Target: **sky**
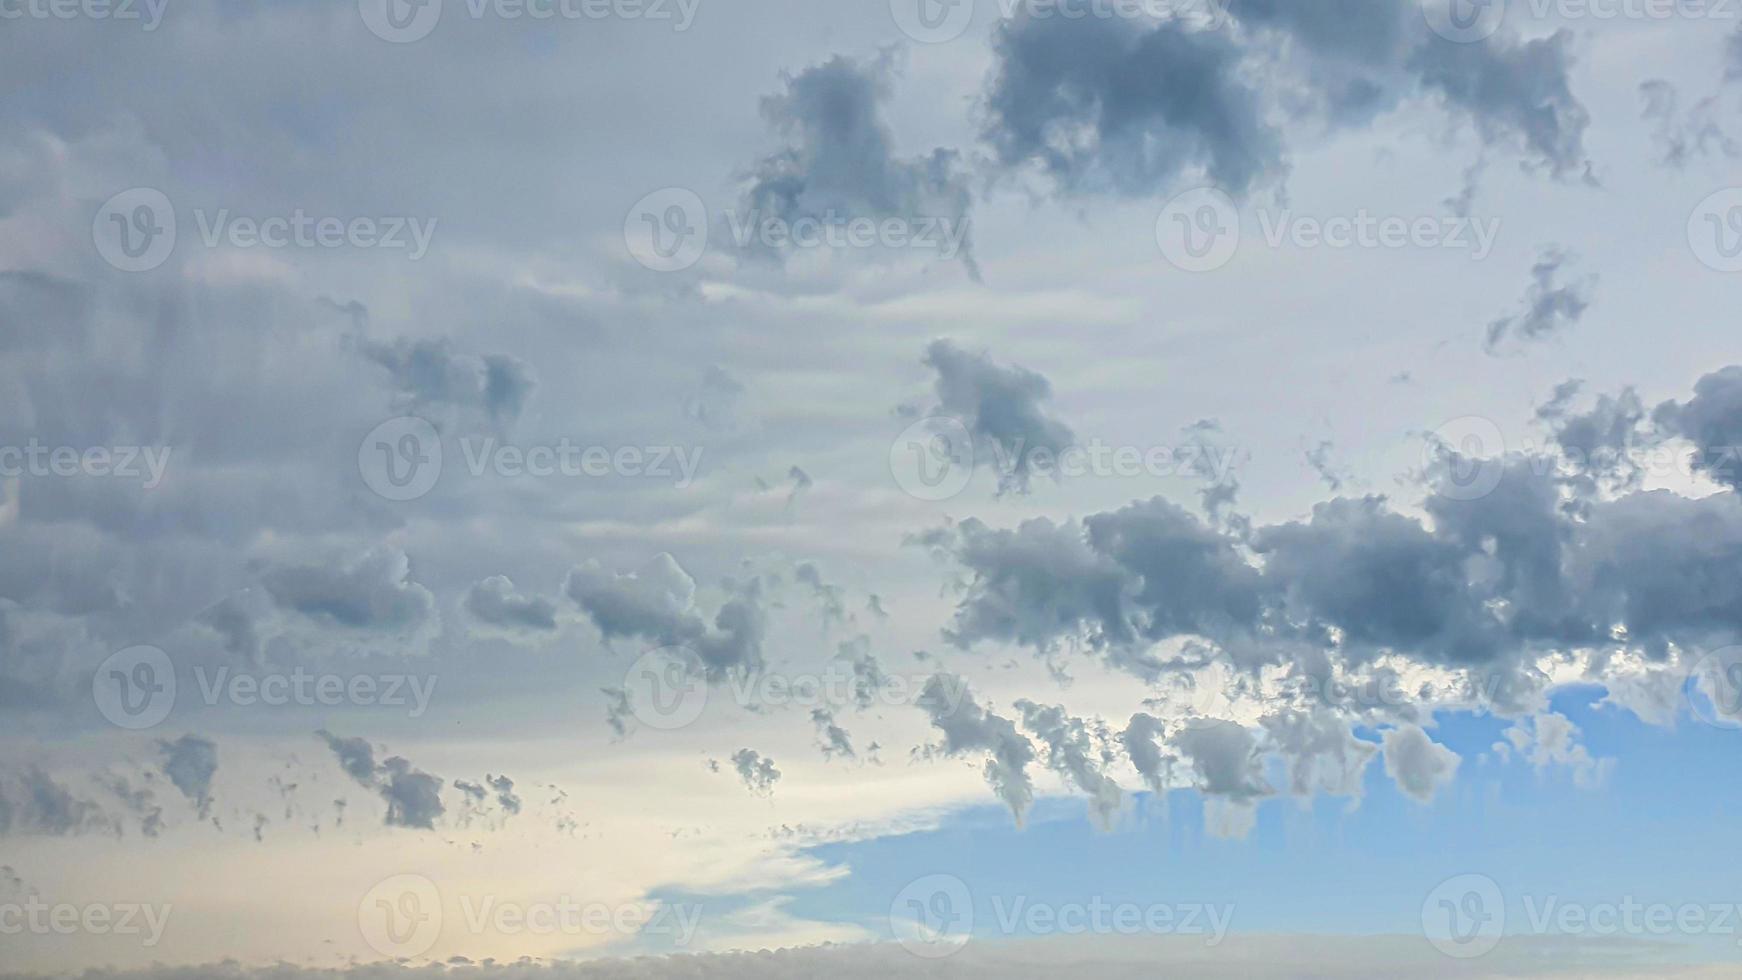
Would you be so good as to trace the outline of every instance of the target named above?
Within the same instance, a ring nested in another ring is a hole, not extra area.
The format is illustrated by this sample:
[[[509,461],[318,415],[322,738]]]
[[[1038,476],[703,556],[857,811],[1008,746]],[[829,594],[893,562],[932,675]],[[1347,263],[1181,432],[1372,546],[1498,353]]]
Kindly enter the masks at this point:
[[[1120,976],[1733,976],[1742,960],[1742,870],[1732,838],[1742,703],[1742,366],[1732,330],[1742,271],[1742,4],[1713,0],[886,0],[860,4],[621,0],[0,0],[0,942],[0,978],[368,980],[379,977]]]

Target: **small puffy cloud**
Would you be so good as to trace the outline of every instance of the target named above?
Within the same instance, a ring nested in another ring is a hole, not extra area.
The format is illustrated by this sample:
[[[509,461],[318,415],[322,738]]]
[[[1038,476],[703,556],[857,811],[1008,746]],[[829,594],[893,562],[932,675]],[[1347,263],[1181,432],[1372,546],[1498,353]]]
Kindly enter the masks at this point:
[[[430,625],[437,615],[433,593],[410,578],[410,563],[403,551],[381,546],[359,556],[328,563],[285,564],[269,568],[261,576],[262,585],[277,607],[318,624],[366,633],[404,635],[417,632]]]
[[[743,748],[733,754],[731,760],[738,775],[745,785],[753,794],[766,797],[772,794],[774,784],[780,779],[781,773],[775,766],[772,760],[749,748]]]
[[[1695,457],[1695,468],[1704,470],[1710,477],[1734,490],[1742,491],[1742,462],[1738,461],[1742,439],[1742,366],[1730,366],[1703,376],[1696,384],[1694,397],[1685,402],[1666,401],[1654,410],[1653,419],[1665,432],[1688,440],[1702,451]]]
[[[536,385],[528,364],[508,355],[492,354],[479,357],[457,353],[447,340],[411,340],[400,338],[391,343],[361,341],[358,348],[364,357],[388,371],[401,410],[426,411],[436,406],[476,410],[498,425],[516,422]]]
[[[1418,725],[1404,725],[1385,732],[1382,743],[1385,769],[1405,794],[1421,803],[1431,802],[1440,787],[1451,782],[1462,760],[1455,752],[1434,742]]]
[[[212,803],[210,787],[218,765],[216,744],[210,740],[189,734],[174,741],[159,741],[159,748],[163,758],[159,768],[182,795],[196,806],[202,820],[209,815]]]
[[[1091,809],[1101,826],[1110,828],[1123,802],[1123,791],[1105,772],[1106,756],[1096,744],[1096,734],[1083,719],[1068,715],[1062,706],[1043,706],[1025,699],[1017,701],[1015,707],[1022,713],[1024,726],[1047,747],[1047,765],[1089,795]]]
[[[382,780],[377,788],[388,803],[386,825],[425,829],[433,829],[435,820],[441,816],[445,809],[440,797],[443,780],[415,768],[403,757],[391,757],[384,761],[380,769]]]
[[[969,352],[942,338],[929,345],[923,362],[936,373],[935,388],[938,402],[930,414],[954,417],[966,427],[974,439],[976,462],[999,464],[1000,490],[1027,491],[1031,474],[1030,455],[1039,449],[1055,455],[1071,445],[1074,437],[1069,427],[1049,416],[1042,404],[1052,396],[1051,384],[1042,374],[1017,366],[996,364],[986,352]]]
[[[553,600],[538,595],[523,595],[517,592],[512,581],[504,576],[492,576],[477,583],[469,589],[462,603],[478,632],[523,642],[534,642],[558,630],[557,605]]]
[[[592,560],[570,571],[563,591],[588,615],[607,640],[636,638],[667,647],[681,647],[693,654],[709,679],[718,680],[732,670],[753,669],[761,664],[766,617],[762,605],[759,579],[743,584],[718,608],[711,624],[694,607],[696,584],[669,554],[661,554],[638,572],[615,574]]]

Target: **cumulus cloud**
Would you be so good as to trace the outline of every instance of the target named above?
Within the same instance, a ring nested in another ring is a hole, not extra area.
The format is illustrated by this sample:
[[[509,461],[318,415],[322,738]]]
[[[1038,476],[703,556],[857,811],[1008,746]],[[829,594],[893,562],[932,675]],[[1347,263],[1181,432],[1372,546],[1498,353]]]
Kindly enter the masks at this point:
[[[449,408],[478,411],[494,424],[511,424],[519,418],[536,385],[529,366],[516,358],[502,354],[474,356],[457,353],[448,340],[412,340],[400,338],[390,343],[360,340],[358,349],[365,358],[386,370],[396,395],[396,411],[426,411]]]
[[[1033,743],[1018,731],[1014,723],[975,702],[964,681],[958,676],[940,673],[929,678],[916,704],[928,715],[932,723],[943,735],[942,742],[927,749],[925,754],[953,757],[983,753],[988,755],[984,768],[984,777],[1020,824],[1033,799],[1033,785],[1027,768],[1036,758]]]
[[[159,741],[159,748],[163,758],[159,768],[182,795],[197,807],[202,820],[209,816],[212,803],[210,787],[218,765],[216,744],[210,740],[189,734],[174,741]]]
[[[827,221],[894,218],[919,224],[924,219],[947,220],[971,274],[978,276],[966,234],[971,195],[957,151],[939,147],[914,158],[900,158],[882,109],[890,94],[894,67],[889,55],[863,62],[842,55],[784,78],[785,90],[762,100],[762,114],[789,145],[757,162],[751,170],[745,199],[750,221],[774,216],[791,224],[805,218]]]
[[[261,583],[277,607],[320,625],[364,633],[377,633],[399,636],[414,634],[437,621],[436,600],[428,589],[410,578],[410,562],[404,551],[380,546],[355,557],[324,563],[292,563],[275,565],[262,572]]]
[[[1597,787],[1606,779],[1614,764],[1614,759],[1595,759],[1586,747],[1578,742],[1581,729],[1569,719],[1557,712],[1545,711],[1523,718],[1504,732],[1505,742],[1496,743],[1495,750],[1505,760],[1515,751],[1528,763],[1540,770],[1561,767],[1568,771],[1576,785],[1585,788]]]
[[[556,632],[558,627],[556,602],[542,596],[521,594],[516,591],[513,582],[505,576],[492,576],[473,585],[461,603],[479,632],[522,642],[535,642]]]
[[[374,746],[363,738],[337,736],[325,730],[315,732],[331,749],[344,772],[359,784],[376,792],[388,803],[386,825],[433,830],[434,823],[446,810],[439,796],[445,780],[417,769],[403,757],[393,756],[376,765]]]
[[[1451,783],[1461,761],[1455,752],[1433,741],[1418,725],[1402,725],[1383,734],[1383,749],[1385,769],[1405,794],[1421,803],[1431,802],[1441,786]]]
[[[1742,384],[1742,366],[1730,366],[1702,377],[1695,386],[1694,397],[1685,402],[1667,401],[1653,410],[1653,420],[1668,433],[1692,441],[1699,451],[1695,458],[1695,467],[1716,481],[1742,493]]]
[[[1084,719],[1070,716],[1062,706],[1046,706],[1024,699],[1014,705],[1022,713],[1024,727],[1035,734],[1047,748],[1047,765],[1089,795],[1091,810],[1103,827],[1111,827],[1123,801],[1123,791],[1105,772],[1107,753],[1097,746],[1098,736],[1104,740],[1104,733],[1093,730]]]
[[[0,771],[0,835],[71,836],[91,831],[113,829],[113,824],[97,803],[77,796],[67,787],[36,766],[29,766],[17,771]]]
[[[1002,166],[1037,167],[1068,193],[1107,191],[1138,196],[1154,194],[1186,175],[1199,174],[1230,193],[1241,194],[1283,169],[1281,137],[1265,119],[1261,99],[1241,72],[1242,49],[1224,32],[1196,30],[1177,20],[1154,24],[1123,17],[1035,17],[1025,5],[997,27],[993,41],[995,69],[985,98],[987,121],[983,134]]]
[[[1589,308],[1595,279],[1590,277],[1564,285],[1557,281],[1563,267],[1569,260],[1568,254],[1557,248],[1549,248],[1541,254],[1532,269],[1532,284],[1527,292],[1520,312],[1492,321],[1487,328],[1486,347],[1491,354],[1510,338],[1522,341],[1532,341],[1561,333],[1575,325]]]
[[[731,760],[738,775],[745,785],[753,794],[766,797],[771,795],[775,783],[782,777],[772,760],[749,748],[743,748],[733,754]]]
[[[753,670],[761,665],[766,618],[762,605],[760,580],[754,579],[735,587],[732,595],[719,606],[711,624],[693,607],[697,585],[669,554],[662,554],[638,571],[614,574],[591,560],[569,571],[564,591],[590,618],[607,640],[634,638],[667,647],[679,647],[693,655],[709,680],[719,680],[732,670]]]
[[[836,723],[834,713],[826,707],[819,707],[812,710],[811,718],[817,732],[818,744],[825,758],[836,758],[857,759],[857,754],[852,743],[850,733]]]
[[[960,421],[973,437],[976,463],[988,463],[997,467],[1001,492],[1012,490],[1027,492],[1032,473],[1031,454],[1040,451],[1055,455],[1072,444],[1074,437],[1069,427],[1049,415],[1043,404],[1052,397],[1051,383],[1041,374],[1015,365],[999,365],[986,352],[969,352],[942,338],[929,345],[923,362],[934,371],[937,403],[929,413],[934,416],[946,416]]]

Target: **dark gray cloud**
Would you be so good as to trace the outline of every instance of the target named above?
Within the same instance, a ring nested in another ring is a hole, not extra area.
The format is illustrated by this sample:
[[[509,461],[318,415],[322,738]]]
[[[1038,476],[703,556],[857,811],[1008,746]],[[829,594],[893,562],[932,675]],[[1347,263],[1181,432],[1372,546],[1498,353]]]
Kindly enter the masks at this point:
[[[343,771],[361,785],[372,788],[375,784],[376,766],[373,746],[365,739],[354,737],[339,737],[323,729],[314,733],[324,740],[338,760]]]
[[[326,563],[281,564],[265,570],[259,580],[277,606],[320,624],[361,631],[407,634],[423,627],[436,616],[435,598],[429,590],[410,578],[410,563],[404,552],[385,547],[372,549],[359,556]]]
[[[493,576],[477,583],[468,591],[462,603],[464,608],[483,632],[524,640],[534,640],[554,633],[558,628],[556,602],[542,596],[521,594],[515,591],[514,583],[505,576]]]
[[[498,775],[486,774],[486,783],[497,795],[497,802],[508,815],[515,815],[521,812],[523,805],[522,799],[515,791],[515,783],[511,778],[505,775]]]
[[[159,768],[183,796],[197,807],[201,819],[208,817],[212,806],[211,783],[218,766],[217,747],[211,740],[188,734],[174,741],[159,741],[159,748],[163,758]]]
[[[1730,366],[1702,377],[1696,384],[1694,397],[1683,403],[1668,401],[1653,410],[1653,421],[1666,432],[1692,442],[1698,450],[1694,464],[1714,480],[1737,491],[1742,491],[1742,422],[1742,366]]]
[[[1528,162],[1542,166],[1555,176],[1588,176],[1589,163],[1583,140],[1589,124],[1589,113],[1570,89],[1572,32],[1564,30],[1548,37],[1519,42],[1503,32],[1481,43],[1460,43],[1433,37],[1412,54],[1408,63],[1427,89],[1470,116],[1488,144],[1517,143]]]
[[[95,802],[75,796],[72,791],[37,766],[28,766],[19,771],[0,771],[0,835],[26,835],[71,836],[87,832],[113,829],[114,823]]]
[[[1154,24],[1120,17],[1033,17],[1025,7],[997,26],[993,40],[995,67],[986,97],[984,137],[1005,167],[1037,166],[1068,193],[1109,192],[1140,196],[1157,193],[1184,175],[1199,173],[1230,193],[1242,194],[1283,169],[1281,137],[1265,120],[1261,98],[1242,73],[1243,50],[1224,32],[1193,30],[1177,20]]]
[[[1532,341],[1560,333],[1576,324],[1589,307],[1596,279],[1589,277],[1569,284],[1559,284],[1557,279],[1570,257],[1561,249],[1551,248],[1542,252],[1532,269],[1532,282],[1525,297],[1521,312],[1492,321],[1487,329],[1486,346],[1491,354],[1509,339]]]
[[[930,717],[931,722],[943,735],[942,743],[928,748],[925,754],[954,757],[969,754],[988,753],[983,775],[1020,824],[1033,799],[1033,785],[1026,767],[1036,759],[1033,743],[1018,731],[1013,722],[976,703],[961,677],[941,673],[929,678],[916,704]]]
[[[1140,712],[1134,714],[1120,737],[1128,757],[1151,792],[1159,796],[1165,794],[1170,787],[1172,766],[1177,757],[1164,750],[1165,726],[1157,717]]]
[[[759,578],[727,585],[732,594],[719,607],[710,625],[693,605],[697,585],[669,554],[662,554],[638,571],[621,574],[610,572],[593,560],[570,570],[563,590],[592,620],[607,640],[635,637],[661,646],[680,647],[694,655],[710,680],[722,679],[728,671],[753,669],[761,664],[766,624]]]
[[[749,748],[739,750],[732,755],[731,760],[739,777],[753,794],[766,797],[771,795],[775,783],[782,777],[772,760]]]
[[[852,743],[850,733],[836,723],[835,715],[829,708],[819,707],[812,710],[811,718],[817,732],[818,744],[825,758],[833,758],[857,759],[857,754]]]
[[[946,219],[965,234],[971,197],[966,174],[956,151],[940,147],[916,158],[897,157],[894,138],[883,116],[882,104],[888,99],[894,69],[889,55],[863,62],[838,55],[823,63],[784,77],[785,90],[762,100],[762,115],[790,144],[759,161],[751,170],[745,200],[752,217],[776,217],[791,223],[803,218],[840,221],[855,218]],[[971,273],[977,277],[970,244],[964,237],[961,254]]]
[[[400,338],[391,342],[359,341],[358,348],[364,357],[386,370],[396,393],[396,410],[417,411],[451,408],[479,411],[493,423],[507,425],[518,419],[537,384],[528,365],[518,359],[501,353],[478,356],[459,354],[446,339],[418,340]]]
[[[390,757],[383,762],[380,771],[382,778],[378,789],[388,804],[386,825],[433,830],[434,822],[446,811],[440,796],[443,780],[415,768],[403,757]]]
[[[942,338],[929,345],[923,362],[936,373],[935,392],[938,401],[929,414],[959,419],[973,438],[976,464],[985,463],[997,467],[1001,491],[1027,491],[1032,473],[1031,458],[1037,450],[1055,455],[1072,444],[1074,437],[1069,427],[1050,416],[1043,404],[1052,397],[1051,384],[1043,375],[1016,365],[999,365],[986,352],[969,352]]]

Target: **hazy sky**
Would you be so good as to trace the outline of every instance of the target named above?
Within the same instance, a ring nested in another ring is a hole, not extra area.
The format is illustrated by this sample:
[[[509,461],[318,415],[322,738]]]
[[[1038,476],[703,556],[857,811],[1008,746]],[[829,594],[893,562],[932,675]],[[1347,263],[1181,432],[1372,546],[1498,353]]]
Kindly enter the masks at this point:
[[[105,966],[160,976],[386,974],[389,960],[487,975],[1148,975],[1158,964],[1227,975],[1724,974],[1742,955],[1735,764],[1742,713],[1742,379],[1733,323],[1742,281],[1742,4],[1723,0],[760,0],[0,0],[0,968],[34,976]]]

